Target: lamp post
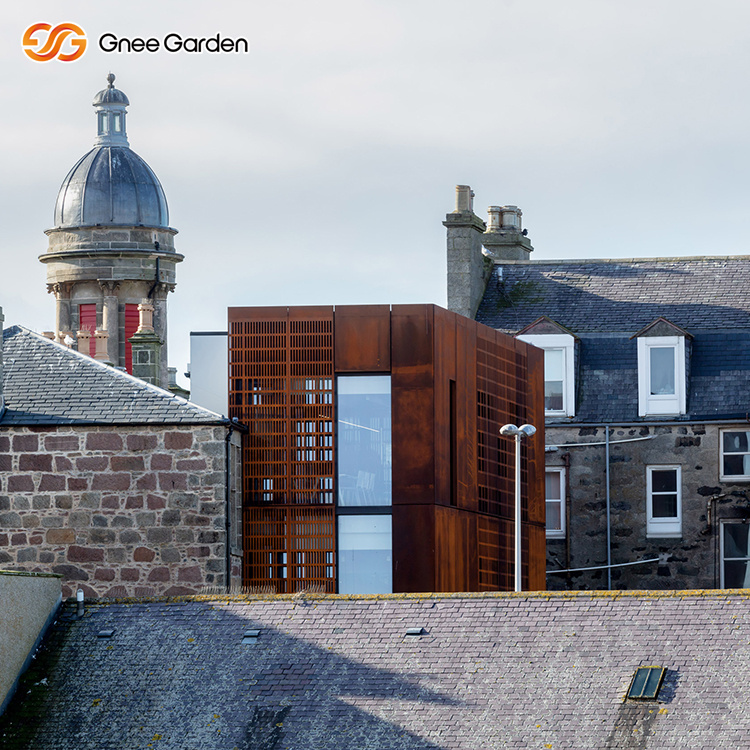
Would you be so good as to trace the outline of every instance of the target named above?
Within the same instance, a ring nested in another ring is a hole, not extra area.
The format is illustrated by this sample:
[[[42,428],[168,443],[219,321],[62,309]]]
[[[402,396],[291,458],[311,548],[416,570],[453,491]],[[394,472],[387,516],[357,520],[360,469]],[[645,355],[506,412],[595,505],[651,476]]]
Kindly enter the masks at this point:
[[[521,562],[521,462],[521,442],[523,438],[533,436],[536,432],[536,428],[529,424],[525,424],[520,427],[512,424],[506,424],[499,430],[500,434],[506,437],[515,437],[515,457],[515,591],[519,593],[522,589]]]

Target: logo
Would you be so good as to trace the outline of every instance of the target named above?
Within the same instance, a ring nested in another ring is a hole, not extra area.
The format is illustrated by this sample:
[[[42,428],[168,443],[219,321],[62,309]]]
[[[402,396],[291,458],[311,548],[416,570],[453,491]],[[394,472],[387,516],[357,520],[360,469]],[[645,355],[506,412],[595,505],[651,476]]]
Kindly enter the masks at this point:
[[[53,27],[46,23],[37,23],[29,27],[25,32],[23,38],[24,51],[28,57],[37,62],[46,62],[56,58],[64,63],[76,60],[82,56],[87,46],[87,41],[85,33],[81,27],[73,23],[63,23]],[[64,45],[66,50],[62,52]]]

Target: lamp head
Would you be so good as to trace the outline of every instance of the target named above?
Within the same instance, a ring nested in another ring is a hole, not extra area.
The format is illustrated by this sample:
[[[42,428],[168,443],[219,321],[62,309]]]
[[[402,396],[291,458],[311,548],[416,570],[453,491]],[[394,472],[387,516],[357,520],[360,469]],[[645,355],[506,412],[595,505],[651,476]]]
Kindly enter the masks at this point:
[[[525,424],[520,427],[518,431],[525,437],[529,437],[533,436],[536,432],[536,428],[529,424]]]
[[[511,424],[507,424],[499,429],[500,434],[507,437],[511,437],[516,436],[519,432],[519,428],[515,425]]]

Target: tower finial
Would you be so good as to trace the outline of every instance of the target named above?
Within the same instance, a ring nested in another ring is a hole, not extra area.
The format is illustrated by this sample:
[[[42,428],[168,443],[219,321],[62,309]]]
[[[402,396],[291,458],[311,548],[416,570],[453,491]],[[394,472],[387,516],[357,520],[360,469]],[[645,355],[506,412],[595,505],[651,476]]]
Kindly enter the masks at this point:
[[[110,72],[107,77],[108,84],[108,88],[112,89],[113,88],[114,88],[115,75],[114,74]]]

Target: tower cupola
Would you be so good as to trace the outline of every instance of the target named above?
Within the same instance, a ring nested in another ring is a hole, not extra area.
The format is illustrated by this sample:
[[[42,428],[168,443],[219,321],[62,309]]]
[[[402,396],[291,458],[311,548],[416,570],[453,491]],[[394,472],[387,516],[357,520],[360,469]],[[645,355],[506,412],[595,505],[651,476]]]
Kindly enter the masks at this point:
[[[63,181],[57,196],[53,228],[48,230],[49,247],[39,258],[47,267],[48,290],[55,295],[57,305],[55,331],[56,340],[79,337],[79,346],[89,346],[93,357],[96,341],[106,336],[107,359],[120,368],[133,372],[133,353],[131,341],[138,327],[138,306],[145,302],[154,307],[153,336],[162,343],[157,384],[167,387],[167,294],[176,287],[176,264],[184,259],[174,248],[175,229],[170,227],[166,196],[157,176],[145,161],[129,147],[126,128],[128,97],[114,85],[115,77],[111,72],[107,77],[108,86],[94,96],[97,130],[94,147],[77,161]]]
[[[94,145],[113,146],[129,146],[126,131],[126,109],[130,103],[126,95],[114,86],[115,75],[111,73],[107,77],[108,87],[97,94],[93,101],[97,118],[97,137]]]

